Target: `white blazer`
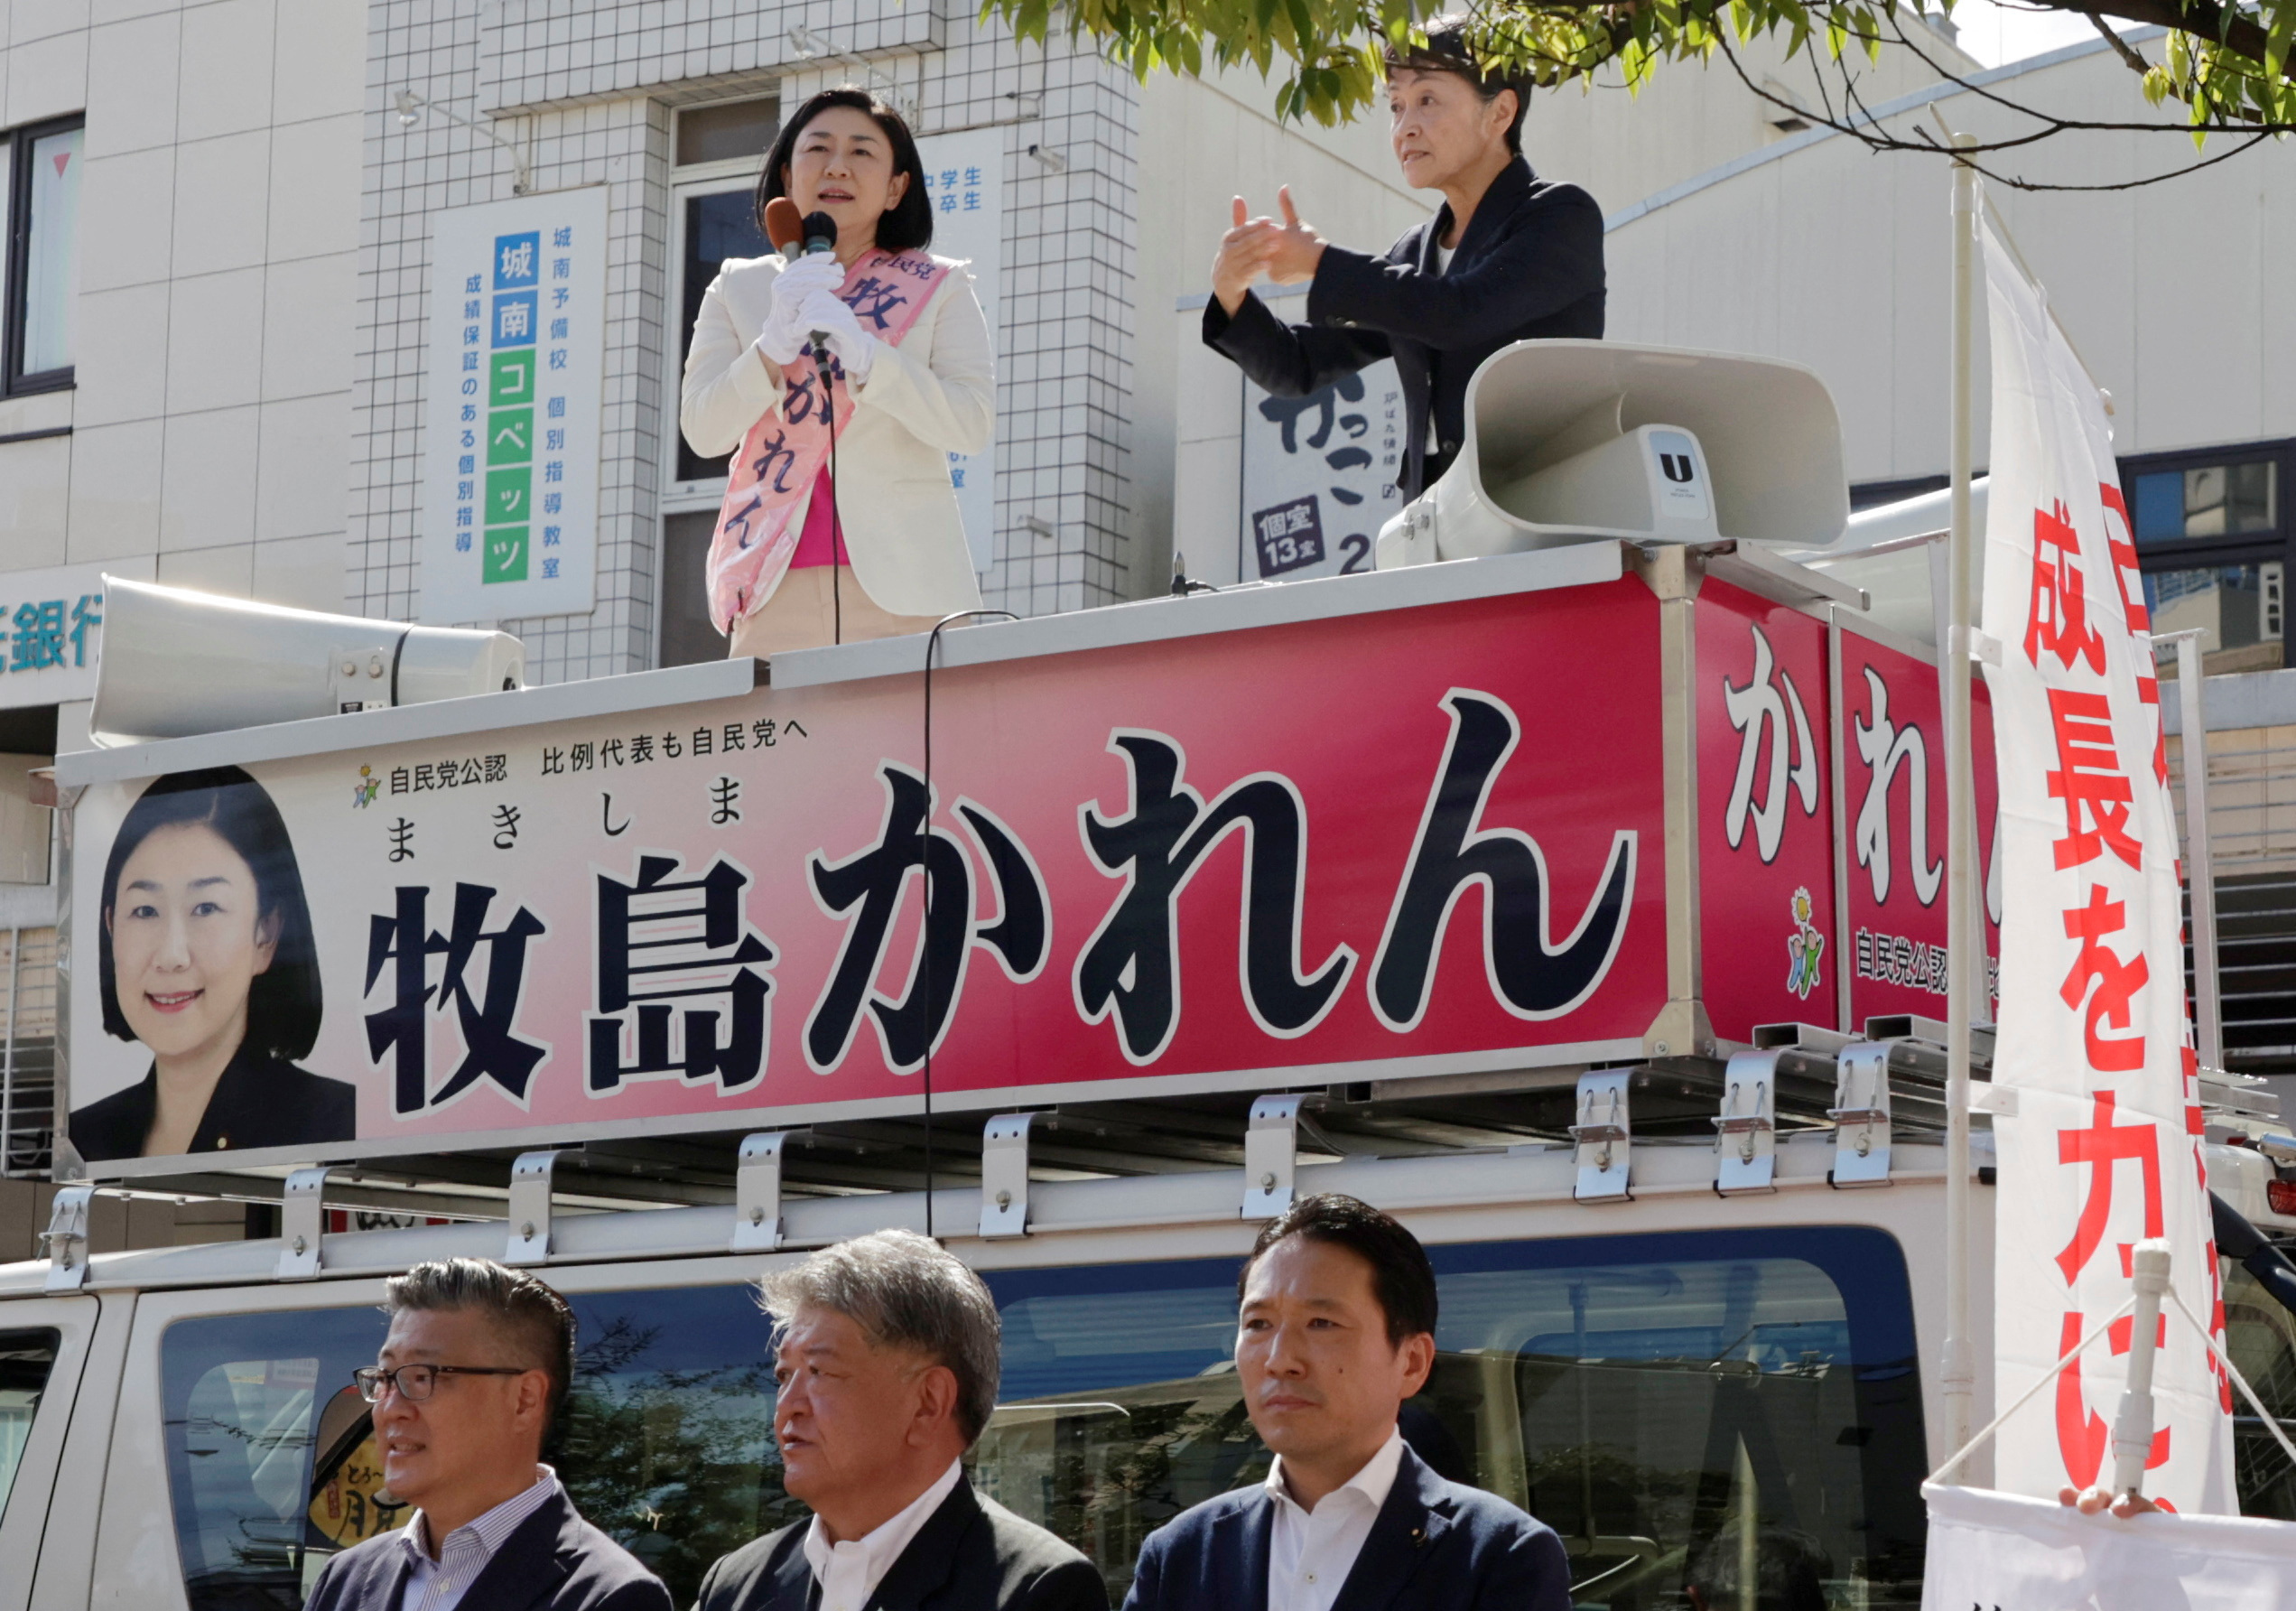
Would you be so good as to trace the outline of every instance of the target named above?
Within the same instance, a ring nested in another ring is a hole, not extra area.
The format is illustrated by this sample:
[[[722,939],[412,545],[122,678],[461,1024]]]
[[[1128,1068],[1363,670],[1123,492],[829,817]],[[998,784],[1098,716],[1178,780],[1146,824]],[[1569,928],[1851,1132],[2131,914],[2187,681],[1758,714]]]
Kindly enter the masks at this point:
[[[878,339],[868,377],[854,392],[854,410],[839,434],[837,493],[844,545],[852,570],[873,601],[896,615],[937,616],[981,605],[949,471],[948,453],[980,453],[991,442],[995,415],[993,346],[969,275],[956,260],[934,257],[950,270],[897,346]],[[753,345],[772,306],[771,286],[786,263],[778,256],[725,262],[702,303],[682,380],[681,427],[690,446],[705,458],[730,454],[760,417],[782,409],[782,374]]]

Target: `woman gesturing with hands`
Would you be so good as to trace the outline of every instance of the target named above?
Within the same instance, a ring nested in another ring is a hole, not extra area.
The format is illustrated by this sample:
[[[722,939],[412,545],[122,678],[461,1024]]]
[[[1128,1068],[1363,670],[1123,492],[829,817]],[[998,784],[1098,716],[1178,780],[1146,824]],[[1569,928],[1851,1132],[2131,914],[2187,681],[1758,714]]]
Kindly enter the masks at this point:
[[[1580,188],[1538,179],[1520,153],[1521,126],[1530,82],[1508,70],[1485,70],[1470,51],[1471,19],[1455,14],[1428,23],[1425,48],[1390,51],[1386,58],[1391,144],[1407,183],[1444,194],[1443,206],[1379,256],[1330,243],[1300,218],[1287,186],[1278,192],[1280,218],[1254,217],[1238,197],[1213,267],[1203,338],[1272,395],[1301,397],[1387,357],[1395,359],[1407,407],[1406,456],[1395,478],[1406,498],[1416,496],[1448,468],[1464,436],[1465,388],[1479,364],[1501,348],[1532,338],[1602,336],[1605,304],[1602,214]],[[1278,284],[1308,284],[1305,321],[1281,321],[1250,289],[1262,276]]]

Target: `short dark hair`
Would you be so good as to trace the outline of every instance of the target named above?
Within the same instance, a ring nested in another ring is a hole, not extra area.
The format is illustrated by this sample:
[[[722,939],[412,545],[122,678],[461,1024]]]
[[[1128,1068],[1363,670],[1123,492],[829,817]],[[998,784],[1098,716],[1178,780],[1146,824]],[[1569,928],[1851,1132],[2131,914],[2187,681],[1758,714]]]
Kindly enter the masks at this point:
[[[1351,1196],[1320,1193],[1301,1198],[1262,1229],[1238,1275],[1238,1299],[1241,1302],[1250,1273],[1260,1256],[1279,1242],[1293,1236],[1345,1248],[1364,1260],[1371,1267],[1376,1295],[1385,1316],[1390,1346],[1399,1346],[1411,1336],[1436,1332],[1438,1307],[1436,1278],[1427,1253],[1418,1239],[1395,1218]]]
[[[1512,90],[1516,96],[1515,112],[1505,136],[1511,153],[1521,154],[1521,129],[1533,82],[1529,75],[1511,67],[1487,70],[1469,44],[1475,20],[1466,13],[1452,13],[1429,20],[1425,26],[1426,46],[1389,44],[1384,52],[1384,69],[1390,76],[1399,70],[1447,73],[1466,79],[1488,104],[1502,90]]]
[[[295,856],[284,820],[265,789],[237,767],[223,767],[165,775],[150,785],[126,814],[110,845],[103,878],[100,906],[107,931],[98,954],[103,1028],[119,1040],[137,1039],[119,1006],[109,927],[124,864],[153,833],[165,827],[198,825],[209,828],[246,862],[256,882],[258,925],[267,920],[277,926],[273,961],[250,984],[246,1046],[261,1055],[292,1061],[308,1054],[318,1038],[323,998],[312,927]]]
[[[767,1273],[759,1283],[760,1303],[774,1323],[773,1343],[776,1350],[798,1313],[809,1308],[832,1310],[855,1322],[874,1347],[897,1349],[921,1355],[951,1370],[957,1385],[956,1418],[968,1448],[978,1440],[995,1408],[1000,1376],[1001,1318],[992,1296],[978,1274],[937,1243],[911,1231],[884,1229],[818,1250],[800,1263]]]
[[[884,132],[890,145],[895,172],[908,175],[909,182],[900,200],[879,219],[876,238],[878,247],[891,253],[928,248],[932,241],[934,217],[926,190],[925,174],[914,136],[898,111],[869,92],[850,84],[817,92],[799,107],[784,124],[765,161],[755,192],[755,213],[760,233],[766,233],[766,210],[769,201],[786,194],[785,173],[793,158],[795,145],[811,122],[825,110],[840,107],[860,110],[873,118]]]
[[[483,1259],[460,1257],[420,1263],[387,1280],[384,1312],[460,1310],[484,1312],[496,1321],[515,1359],[525,1368],[544,1371],[550,1380],[548,1418],[554,1421],[570,1390],[573,1369],[576,1322],[569,1306],[556,1290],[528,1272]]]

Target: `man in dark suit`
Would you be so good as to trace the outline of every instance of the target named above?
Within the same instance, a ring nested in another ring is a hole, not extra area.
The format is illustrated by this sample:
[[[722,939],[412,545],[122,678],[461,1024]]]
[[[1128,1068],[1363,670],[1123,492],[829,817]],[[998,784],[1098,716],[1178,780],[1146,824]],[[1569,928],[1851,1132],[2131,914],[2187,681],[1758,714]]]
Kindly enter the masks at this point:
[[[973,1491],[961,1464],[993,1411],[999,1376],[1000,1318],[981,1278],[928,1238],[891,1230],[842,1243],[764,1279],[761,1297],[775,1326],[776,1397],[775,1425],[785,1490],[813,1510],[813,1518],[760,1538],[713,1564],[702,1587],[698,1611],[1108,1611],[1107,1588],[1098,1569],[1076,1550]]]
[[[1241,1273],[1236,1363],[1249,1417],[1276,1457],[1265,1483],[1213,1498],[1185,1512],[1146,1540],[1124,1611],[1570,1611],[1570,1585],[1565,1550],[1554,1532],[1495,1495],[1438,1477],[1402,1440],[1397,1421],[1403,1403],[1424,1385],[1434,1361],[1436,1294],[1433,1271],[1418,1240],[1392,1218],[1352,1197],[1326,1194],[1302,1199],[1262,1231]]]
[[[390,1327],[376,1366],[356,1374],[369,1403],[387,1491],[418,1507],[405,1528],[369,1539],[330,1560],[311,1591],[305,1611],[672,1611],[669,1592],[636,1559],[580,1517],[552,1469],[538,1461],[544,1438],[569,1388],[573,1361],[573,1319],[562,1297],[532,1275],[482,1260],[459,1259],[418,1265],[386,1284]]]
[[[1427,50],[1387,55],[1392,145],[1408,185],[1442,191],[1446,200],[1433,219],[1407,232],[1381,256],[1330,245],[1297,217],[1287,187],[1278,193],[1283,219],[1252,219],[1240,196],[1213,271],[1213,295],[1204,313],[1203,340],[1273,396],[1302,397],[1387,357],[1395,359],[1407,405],[1406,457],[1396,480],[1406,498],[1415,497],[1447,470],[1464,441],[1465,387],[1479,365],[1494,352],[1523,339],[1603,336],[1606,297],[1601,210],[1576,186],[1539,180],[1520,154],[1520,127],[1530,84],[1524,77],[1484,72],[1467,49],[1467,18],[1455,14],[1428,23]],[[1304,323],[1284,323],[1249,288],[1262,275],[1279,284],[1310,283]]]

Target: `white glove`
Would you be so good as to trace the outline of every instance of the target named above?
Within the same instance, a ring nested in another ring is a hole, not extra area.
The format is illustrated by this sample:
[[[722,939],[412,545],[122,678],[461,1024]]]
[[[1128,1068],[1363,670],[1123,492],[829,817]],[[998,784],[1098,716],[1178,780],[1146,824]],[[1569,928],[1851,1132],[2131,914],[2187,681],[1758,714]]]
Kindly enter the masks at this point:
[[[802,254],[787,265],[775,280],[772,289],[776,304],[802,305],[815,292],[832,292],[841,285],[849,272],[832,252]]]
[[[805,322],[801,309],[811,295],[833,292],[843,281],[847,271],[832,253],[799,255],[772,283],[773,304],[756,343],[760,354],[778,366],[786,367],[797,359],[813,325]]]
[[[877,340],[863,331],[851,308],[831,291],[820,291],[809,298],[804,306],[802,321],[807,330],[823,332],[828,346],[843,368],[848,381],[856,386],[865,381],[873,364]]]

